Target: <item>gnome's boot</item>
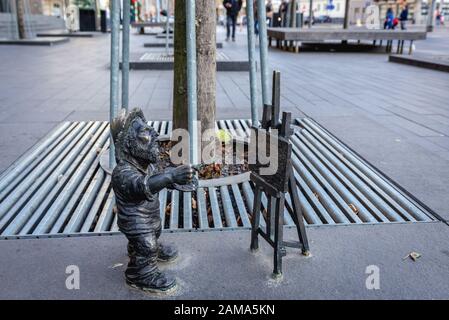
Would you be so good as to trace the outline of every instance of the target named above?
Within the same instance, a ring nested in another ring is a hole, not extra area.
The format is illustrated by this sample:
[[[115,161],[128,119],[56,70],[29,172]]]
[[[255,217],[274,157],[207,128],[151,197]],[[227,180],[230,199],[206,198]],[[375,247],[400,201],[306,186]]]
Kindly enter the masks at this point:
[[[125,270],[126,283],[132,287],[151,292],[158,293],[167,293],[173,291],[176,287],[176,279],[172,276],[166,274],[158,269],[157,264],[159,246],[158,246],[155,235],[148,235],[135,238],[129,238],[128,251],[130,258],[126,272]]]
[[[159,244],[158,257],[158,261],[165,262],[172,262],[176,260],[178,256],[178,252],[176,248],[173,246],[165,244]]]
[[[159,246],[157,260],[161,262],[172,262],[176,260],[179,255],[177,249],[173,246],[166,244],[159,244]],[[135,255],[135,251],[130,243],[128,243],[128,252],[129,256]]]

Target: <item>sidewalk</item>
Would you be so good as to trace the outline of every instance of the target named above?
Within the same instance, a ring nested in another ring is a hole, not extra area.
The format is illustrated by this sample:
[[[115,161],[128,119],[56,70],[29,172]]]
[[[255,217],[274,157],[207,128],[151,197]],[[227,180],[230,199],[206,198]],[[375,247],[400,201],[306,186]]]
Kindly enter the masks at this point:
[[[283,261],[284,277],[282,281],[275,281],[270,278],[272,270],[272,250],[260,239],[260,252],[254,254],[249,251],[250,231],[179,233],[163,234],[161,238],[177,245],[181,255],[178,261],[165,267],[176,275],[179,283],[179,290],[167,298],[143,293],[125,286],[123,274],[127,262],[125,237],[119,236],[26,240],[12,240],[0,241],[0,278],[1,282],[0,299],[215,299],[443,299],[449,299],[449,252],[447,245],[449,238],[448,226],[439,223],[426,223],[422,224],[308,228],[312,256],[307,258],[299,254],[298,250],[290,249]],[[77,265],[80,271],[80,290],[67,290],[65,284],[67,275],[65,271],[68,265]],[[380,290],[368,290],[365,285],[367,277],[366,268],[372,265],[379,267]],[[413,250],[423,255],[415,262],[406,257]],[[292,231],[287,231],[285,239],[293,239]]]

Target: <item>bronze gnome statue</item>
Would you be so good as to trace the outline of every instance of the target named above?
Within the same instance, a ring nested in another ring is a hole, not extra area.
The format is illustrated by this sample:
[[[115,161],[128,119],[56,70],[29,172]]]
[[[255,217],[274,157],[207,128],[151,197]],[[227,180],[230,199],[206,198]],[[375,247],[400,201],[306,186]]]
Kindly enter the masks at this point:
[[[111,131],[114,142],[116,159],[117,164],[112,173],[112,185],[115,195],[119,229],[128,238],[128,249],[129,261],[125,275],[127,284],[135,288],[158,293],[164,293],[172,291],[176,286],[176,278],[159,270],[157,263],[173,261],[178,254],[175,248],[160,243],[161,227],[160,208],[158,192],[165,188],[173,188],[173,184],[184,185],[190,183],[193,177],[193,168],[189,165],[183,165],[166,172],[156,173],[154,165],[159,160],[159,145],[157,132],[148,125],[141,109],[134,109],[128,113],[123,110],[117,118],[111,123]]]

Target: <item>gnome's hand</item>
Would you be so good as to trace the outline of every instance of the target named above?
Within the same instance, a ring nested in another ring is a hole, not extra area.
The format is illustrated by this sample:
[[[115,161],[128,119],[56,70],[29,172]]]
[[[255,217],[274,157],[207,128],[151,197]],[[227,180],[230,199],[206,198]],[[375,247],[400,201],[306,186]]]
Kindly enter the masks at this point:
[[[183,184],[187,184],[191,182],[194,175],[194,171],[193,167],[189,164],[187,165],[182,165],[177,167],[170,171],[171,179],[172,182],[175,183],[183,185]]]

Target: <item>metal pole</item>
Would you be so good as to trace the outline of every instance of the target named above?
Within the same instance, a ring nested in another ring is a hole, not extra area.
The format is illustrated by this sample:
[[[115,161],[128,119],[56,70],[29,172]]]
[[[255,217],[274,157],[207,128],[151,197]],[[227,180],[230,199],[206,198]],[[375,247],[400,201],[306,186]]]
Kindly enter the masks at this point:
[[[160,21],[160,0],[156,0],[156,22],[159,23]]]
[[[268,66],[267,58],[268,54],[267,27],[266,23],[267,19],[266,14],[266,8],[264,0],[258,0],[257,3],[258,8],[259,32],[259,46],[260,54],[261,76],[261,86],[262,90],[263,104],[270,104],[269,99]]]
[[[170,26],[169,21],[170,13],[169,15],[170,5],[170,0],[166,0],[166,15],[167,13],[166,20],[166,29],[165,46],[165,50],[167,56],[169,53],[169,36]]]
[[[248,48],[248,52],[250,67],[250,86],[251,108],[251,117],[253,126],[258,126],[258,116],[257,107],[258,103],[257,94],[257,82],[256,66],[255,53],[254,20],[253,1],[246,1],[247,21],[247,28]]]
[[[427,25],[427,29],[426,27],[427,32],[432,32],[434,28],[435,22],[435,16],[436,4],[436,0],[432,0],[431,5],[430,4],[428,8]]]
[[[350,2],[349,0],[345,0],[345,7],[344,18],[343,29],[348,29],[349,23],[349,12]]]
[[[119,0],[111,0],[111,52],[110,75],[110,124],[116,116],[118,109],[119,87],[119,22],[120,18],[119,9],[120,9]],[[110,135],[110,145],[109,162],[110,168],[113,168],[115,164],[115,150],[113,141]]]
[[[313,10],[312,5],[313,7],[313,0],[310,0],[309,3],[309,20],[308,27],[311,28],[312,26],[312,22]]]
[[[123,0],[123,16],[122,39],[122,103],[122,107],[128,110],[129,106],[129,57],[130,35],[130,0]]]
[[[188,110],[189,147],[189,157],[191,164],[198,164],[198,150],[196,125],[197,123],[197,72],[196,49],[195,8],[195,0],[186,0],[186,37],[187,59],[187,88]]]

